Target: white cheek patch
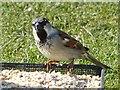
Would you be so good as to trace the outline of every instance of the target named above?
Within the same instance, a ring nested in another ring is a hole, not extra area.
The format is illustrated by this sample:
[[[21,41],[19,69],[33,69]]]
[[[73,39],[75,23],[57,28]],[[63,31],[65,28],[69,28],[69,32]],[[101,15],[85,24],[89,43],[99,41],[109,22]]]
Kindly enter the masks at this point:
[[[51,28],[50,24],[46,24],[44,27],[44,29],[48,34],[51,30]]]

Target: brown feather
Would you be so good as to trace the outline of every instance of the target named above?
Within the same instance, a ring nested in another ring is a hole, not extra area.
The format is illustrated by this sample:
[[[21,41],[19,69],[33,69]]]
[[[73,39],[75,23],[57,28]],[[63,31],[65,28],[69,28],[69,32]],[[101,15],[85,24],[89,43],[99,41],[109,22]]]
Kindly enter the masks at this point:
[[[85,47],[78,41],[70,36],[66,33],[62,31],[59,30],[60,34],[59,32],[59,36],[60,36],[62,40],[68,39],[69,40],[65,42],[65,46],[71,48],[77,49],[85,51],[88,51],[89,49]]]

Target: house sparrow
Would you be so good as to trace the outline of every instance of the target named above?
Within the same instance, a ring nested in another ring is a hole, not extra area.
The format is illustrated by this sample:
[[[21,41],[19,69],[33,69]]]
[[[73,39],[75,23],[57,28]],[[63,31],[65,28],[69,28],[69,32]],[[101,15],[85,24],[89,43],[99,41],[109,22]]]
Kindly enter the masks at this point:
[[[49,21],[45,18],[36,18],[32,23],[33,33],[35,40],[35,41],[40,52],[45,56],[50,59],[53,59],[47,63],[49,64],[53,62],[61,61],[62,60],[66,60],[70,61],[69,65],[68,66],[72,68],[73,68],[74,59],[76,58],[80,58],[81,56],[85,56],[84,57],[92,62],[98,66],[100,66],[104,68],[111,68],[103,64],[96,59],[88,53],[88,48],[83,46],[80,42],[76,40],[69,35],[64,32],[57,29],[51,25]]]

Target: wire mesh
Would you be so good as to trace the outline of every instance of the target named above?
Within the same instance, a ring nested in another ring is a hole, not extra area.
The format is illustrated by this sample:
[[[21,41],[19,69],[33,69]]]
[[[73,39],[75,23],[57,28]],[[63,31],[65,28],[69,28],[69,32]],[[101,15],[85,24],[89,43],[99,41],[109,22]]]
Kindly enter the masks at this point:
[[[42,64],[28,63],[10,63],[2,62],[4,63],[0,63],[0,68],[1,70],[6,69],[15,69],[24,70],[29,72],[30,71],[46,71],[46,65]],[[102,68],[98,66],[92,65],[87,65],[79,64],[75,64],[73,69],[73,73],[75,74],[82,75],[82,74],[89,75],[97,75],[101,76],[101,74]],[[57,71],[58,71],[62,73],[66,73],[68,70],[68,65],[66,64],[60,65],[56,64],[58,65],[54,64],[51,64],[51,71],[54,71],[52,70]]]

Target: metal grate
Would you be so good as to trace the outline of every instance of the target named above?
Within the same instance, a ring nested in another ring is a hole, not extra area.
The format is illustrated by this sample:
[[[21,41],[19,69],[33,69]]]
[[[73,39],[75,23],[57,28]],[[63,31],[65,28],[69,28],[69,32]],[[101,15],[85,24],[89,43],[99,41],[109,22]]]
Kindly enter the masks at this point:
[[[45,71],[46,70],[46,66],[44,64],[40,64],[28,63],[6,63],[2,62],[4,63],[0,63],[0,67],[1,71],[3,69],[16,69],[28,71],[37,71],[35,70],[40,71]],[[79,64],[75,64],[74,67],[73,73],[80,75],[85,74],[86,75],[90,74],[88,75],[97,75],[101,76],[101,74],[102,68],[98,66],[92,65],[87,65]],[[59,65],[53,64],[51,66],[51,70],[60,71],[62,73],[66,73],[68,70],[67,66],[69,65],[65,64],[61,65],[63,66]]]

